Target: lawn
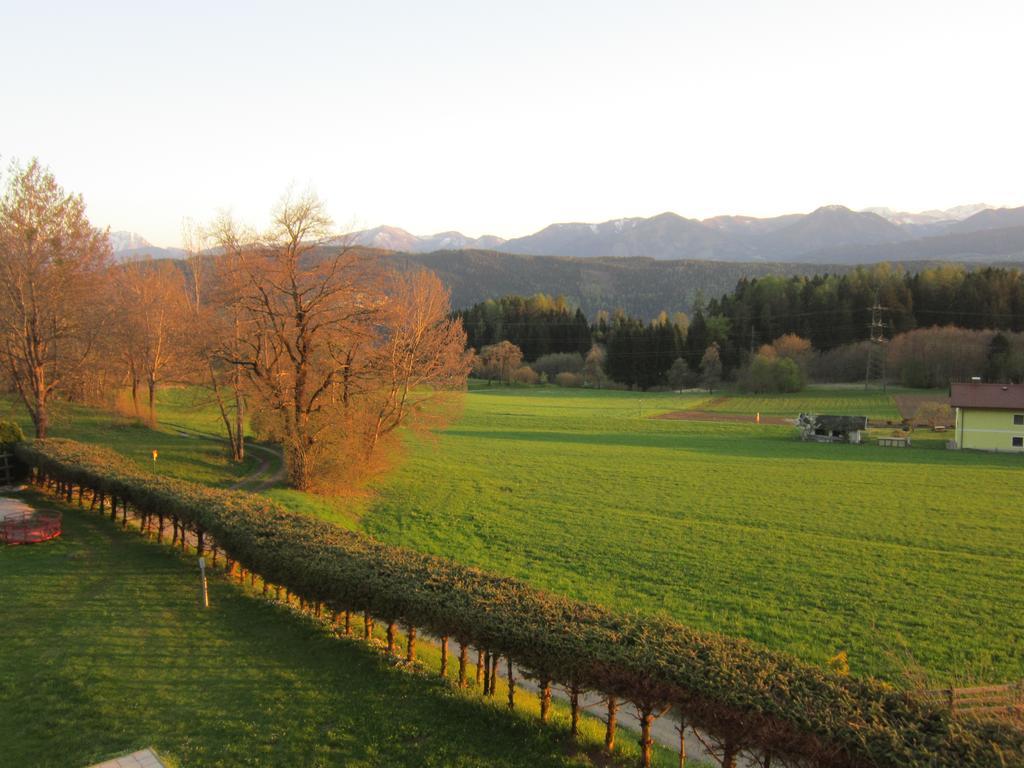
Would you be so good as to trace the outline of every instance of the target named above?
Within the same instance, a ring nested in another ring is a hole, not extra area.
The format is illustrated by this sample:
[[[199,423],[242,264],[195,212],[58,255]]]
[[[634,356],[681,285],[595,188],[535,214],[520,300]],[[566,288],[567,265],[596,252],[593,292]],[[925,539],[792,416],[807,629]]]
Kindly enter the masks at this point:
[[[0,549],[0,721],[3,725],[3,764],[25,766],[85,766],[96,760],[150,745],[179,766],[560,766],[590,764],[567,738],[564,709],[556,711],[556,727],[541,727],[536,720],[536,702],[522,692],[518,714],[509,717],[501,697],[490,703],[451,688],[435,678],[436,652],[420,644],[430,671],[412,673],[399,669],[362,643],[339,638],[323,623],[297,615],[284,606],[254,596],[218,577],[210,580],[211,609],[198,609],[195,561],[123,531],[101,516],[66,508],[63,538],[47,544]],[[589,720],[585,737],[592,746],[599,735],[599,723]],[[626,758],[635,752],[628,733],[621,734]],[[668,753],[658,752],[659,765],[671,764]]]
[[[159,429],[152,430],[136,419],[115,415],[102,410],[55,402],[50,436],[71,438],[79,441],[107,445],[126,455],[139,465],[158,473],[218,486],[230,486],[256,470],[262,461],[253,453],[240,465],[230,461],[224,442],[220,437],[223,433],[215,408],[200,388],[178,388],[161,390],[159,400]],[[17,420],[28,437],[33,435],[31,423],[19,401],[10,396],[0,398],[0,418]],[[154,449],[159,453],[155,463],[152,457]]]
[[[648,413],[707,407],[707,396],[494,387],[469,393],[463,418],[435,439],[414,446],[399,470],[378,483],[378,496],[363,506],[362,528],[380,538],[524,578],[539,586],[621,608],[669,614],[696,627],[748,637],[819,663],[846,649],[854,673],[879,675],[895,681],[923,672],[934,683],[962,680],[1004,681],[1024,675],[1024,592],[1008,585],[1024,583],[1024,462],[1020,457],[944,451],[941,440],[922,440],[911,450],[798,442],[793,428],[655,420]],[[777,413],[844,411],[849,404],[876,417],[887,414],[886,395],[825,389],[776,399]]]
[[[1024,458],[944,450],[944,436],[916,432],[912,450],[800,443],[791,427],[659,420],[649,416],[681,409],[792,415],[801,411],[862,413],[880,419],[896,412],[887,394],[829,387],[759,400],[724,395],[620,392],[481,386],[468,393],[462,418],[431,439],[412,441],[398,468],[376,482],[372,493],[330,500],[277,488],[269,492],[291,508],[364,530],[380,538],[525,579],[538,586],[631,611],[665,612],[695,627],[749,637],[819,664],[845,649],[855,674],[875,674],[897,682],[924,675],[932,685],[963,681],[999,682],[1024,677],[1024,592],[1009,586],[1024,583]],[[162,446],[159,470],[224,486],[252,469],[231,467],[216,440],[179,434],[171,423],[201,430],[210,413],[194,410],[200,396],[178,389],[161,396],[162,427],[158,434],[85,409],[76,409],[54,432],[112,445],[145,463],[150,443]]]

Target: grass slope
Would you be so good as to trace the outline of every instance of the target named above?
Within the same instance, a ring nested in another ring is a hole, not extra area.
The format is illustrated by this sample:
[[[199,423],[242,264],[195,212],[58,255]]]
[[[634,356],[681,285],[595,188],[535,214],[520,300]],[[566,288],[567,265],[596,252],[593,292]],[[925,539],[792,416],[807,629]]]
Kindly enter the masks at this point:
[[[223,433],[215,408],[199,389],[182,388],[161,390],[158,402],[159,429],[153,431],[134,419],[114,415],[100,410],[59,402],[55,403],[50,436],[71,438],[83,442],[106,445],[129,457],[141,467],[171,476],[217,486],[230,486],[259,467],[260,458],[251,454],[244,463],[236,465],[230,461],[224,442],[220,437]],[[19,423],[27,436],[32,437],[34,432],[21,402],[10,396],[0,398],[0,418],[13,419]],[[155,465],[152,458],[152,450],[157,450],[159,455]]]
[[[210,583],[212,609],[198,610],[195,561],[121,531],[104,518],[75,510],[64,510],[64,537],[48,544],[0,550],[0,717],[4,734],[3,765],[42,766],[86,765],[100,758],[151,745],[179,766],[559,766],[590,764],[568,744],[564,728],[542,728],[523,710],[510,718],[499,698],[493,705],[454,691],[433,678],[398,670],[361,643],[337,639],[322,624],[296,616],[282,606],[246,595],[240,588],[215,577]],[[591,744],[598,737],[592,720],[588,725]],[[523,693],[520,705],[536,710]],[[659,752],[659,763],[667,766],[669,755]]]
[[[703,407],[707,397],[494,387],[470,393],[463,418],[434,441],[416,446],[400,470],[379,484],[380,496],[366,509],[362,526],[376,537],[521,577],[545,588],[623,608],[668,613],[697,627],[749,637],[821,664],[841,648],[848,651],[854,673],[897,678],[918,667],[935,681],[1016,679],[1024,672],[1024,593],[1007,585],[1024,583],[1024,528],[1019,501],[1024,491],[1024,466],[1020,457],[944,451],[941,440],[922,440],[911,450],[799,443],[792,428],[654,420],[638,414]],[[882,418],[890,406],[873,393],[822,391],[781,398],[775,412],[853,410]]]

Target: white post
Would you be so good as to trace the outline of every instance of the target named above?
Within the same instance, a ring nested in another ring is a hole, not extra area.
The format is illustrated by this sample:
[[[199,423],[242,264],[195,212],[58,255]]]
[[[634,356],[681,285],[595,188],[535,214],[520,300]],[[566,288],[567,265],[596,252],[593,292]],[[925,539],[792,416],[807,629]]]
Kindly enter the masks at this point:
[[[209,601],[207,583],[207,578],[205,570],[205,557],[199,557],[198,561],[200,572],[200,582],[201,586],[200,603],[203,608],[209,608]]]

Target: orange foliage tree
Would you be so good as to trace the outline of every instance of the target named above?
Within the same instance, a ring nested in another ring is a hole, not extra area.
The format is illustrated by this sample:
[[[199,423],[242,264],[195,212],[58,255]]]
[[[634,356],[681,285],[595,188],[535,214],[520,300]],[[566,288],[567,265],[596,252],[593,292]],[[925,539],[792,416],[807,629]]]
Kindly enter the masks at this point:
[[[332,237],[331,221],[317,196],[307,194],[284,199],[276,209],[268,233],[238,246],[234,285],[238,285],[238,306],[244,327],[232,362],[244,370],[251,397],[283,446],[290,485],[303,490],[328,481],[326,469],[336,474],[340,462],[347,473],[368,465],[383,438],[426,412],[426,404],[444,393],[463,388],[469,365],[464,351],[465,335],[459,322],[450,320],[448,295],[434,276],[424,273],[403,277],[392,275],[376,261]]]

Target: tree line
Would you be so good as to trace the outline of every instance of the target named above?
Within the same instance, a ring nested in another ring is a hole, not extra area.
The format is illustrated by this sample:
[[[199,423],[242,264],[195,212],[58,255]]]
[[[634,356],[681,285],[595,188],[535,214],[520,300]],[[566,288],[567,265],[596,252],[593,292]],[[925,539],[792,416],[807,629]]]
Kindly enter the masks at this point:
[[[919,328],[950,326],[971,330],[1002,330],[1016,332],[1024,330],[1024,276],[1015,268],[987,267],[973,270],[961,265],[943,265],[913,273],[885,264],[857,268],[847,273],[787,277],[769,276],[739,280],[733,291],[694,310],[694,323],[718,323],[716,331],[710,334],[720,344],[727,369],[736,368],[745,354],[788,333],[808,339],[815,349],[823,352],[870,339],[874,306],[881,307],[876,316],[884,323],[883,334],[888,338]]]
[[[972,270],[960,265],[943,265],[913,273],[883,264],[853,269],[846,273],[809,276],[741,278],[732,292],[705,302],[698,298],[691,317],[678,313],[670,320],[664,311],[652,321],[617,312],[600,311],[589,327],[590,344],[600,346],[601,371],[610,381],[640,389],[663,386],[677,388],[726,379],[749,391],[790,391],[804,387],[809,378],[825,381],[855,381],[864,377],[873,322],[876,335],[883,338],[892,377],[909,386],[944,386],[954,379],[979,375],[996,382],[1024,380],[1024,277],[1018,269],[993,267]],[[489,303],[495,307],[527,302],[515,296]],[[501,324],[494,324],[487,343],[503,340]],[[582,326],[576,310],[573,326],[579,331],[578,354],[582,351]],[[523,359],[528,365],[534,358],[524,352]],[[468,311],[479,315],[482,304]]]
[[[586,354],[591,346],[591,331],[589,323],[580,308],[572,309],[563,296],[553,297],[541,293],[530,297],[510,295],[487,300],[455,313],[455,317],[461,320],[466,333],[468,347],[479,349],[505,340],[518,347],[526,360],[532,361],[549,354],[570,353]]]
[[[246,417],[283,447],[290,484],[301,489],[366,471],[379,461],[400,426],[428,426],[444,418],[454,394],[463,389],[470,364],[460,319],[450,317],[449,293],[435,276],[425,271],[399,273],[337,239],[323,202],[312,193],[284,196],[263,229],[250,228],[225,215],[202,227],[190,226],[185,234],[188,257],[183,263],[157,262],[113,263],[106,233],[90,225],[82,196],[66,193],[48,169],[35,160],[25,165],[11,164],[0,204],[0,361],[5,386],[19,397],[31,417],[37,438],[48,435],[55,398],[110,405],[117,393],[127,393],[126,409],[149,422],[156,420],[156,391],[163,383],[176,382],[205,385],[216,403],[235,461],[244,459]]]

